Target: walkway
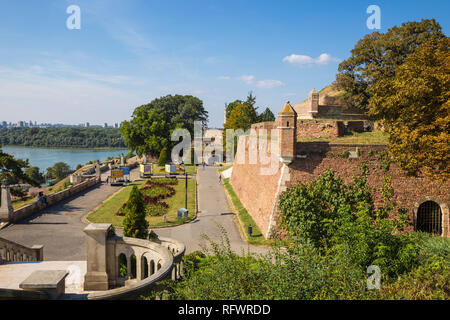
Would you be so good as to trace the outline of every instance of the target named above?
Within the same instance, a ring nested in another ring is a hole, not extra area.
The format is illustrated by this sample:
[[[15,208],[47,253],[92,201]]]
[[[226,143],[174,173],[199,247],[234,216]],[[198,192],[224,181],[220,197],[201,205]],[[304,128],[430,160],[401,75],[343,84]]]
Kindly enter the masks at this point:
[[[197,219],[190,223],[181,226],[154,230],[159,235],[176,239],[186,244],[186,254],[196,250],[201,250],[201,246],[208,243],[202,238],[202,234],[206,235],[216,242],[220,241],[221,235],[221,231],[217,225],[221,226],[226,230],[230,243],[231,248],[238,254],[243,250],[247,251],[249,248],[252,253],[262,253],[267,252],[267,248],[252,246],[250,247],[243,241],[235,221],[228,204],[223,185],[219,184],[218,177],[217,167],[207,167],[203,170],[199,166],[198,173],[198,188],[199,213]]]
[[[101,184],[88,189],[77,195],[48,208],[20,223],[12,225],[0,231],[0,237],[11,240],[26,246],[38,245],[44,245],[44,261],[82,261],[86,259],[85,246],[86,239],[83,230],[86,226],[82,221],[82,217],[95,208],[120,188],[111,186],[107,184]],[[242,239],[233,215],[230,211],[223,186],[218,181],[217,167],[206,167],[205,170],[199,169],[198,174],[199,187],[198,192],[199,208],[200,212],[196,220],[187,224],[169,228],[155,229],[157,234],[176,239],[185,243],[188,253],[197,250],[201,250],[201,245],[208,243],[202,238],[202,234],[206,234],[214,241],[219,241],[222,233],[216,224],[220,225],[226,230],[232,249],[239,254],[242,250],[248,251],[249,247]],[[252,246],[249,251],[257,253],[264,253],[268,249]],[[132,181],[139,177],[138,169],[134,169],[131,176]],[[102,181],[106,180],[107,173],[102,174]]]
[[[83,230],[86,226],[81,220],[82,217],[95,208],[103,201],[121,188],[119,187],[113,187],[107,184],[99,184],[72,197],[50,207],[17,224],[11,225],[0,231],[0,237],[28,246],[37,245],[44,245],[44,260],[49,261],[53,260],[58,261],[81,261],[86,259],[86,251],[85,247],[86,237]],[[102,180],[105,180],[109,172],[102,174]]]

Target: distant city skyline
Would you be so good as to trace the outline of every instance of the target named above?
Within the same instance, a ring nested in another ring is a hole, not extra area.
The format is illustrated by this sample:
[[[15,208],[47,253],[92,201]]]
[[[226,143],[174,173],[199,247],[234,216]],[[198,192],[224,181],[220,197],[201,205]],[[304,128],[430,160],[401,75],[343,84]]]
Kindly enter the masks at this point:
[[[3,1],[0,6],[0,117],[14,123],[28,117],[40,123],[63,123],[75,125],[88,122],[100,124],[121,122],[130,119],[135,108],[167,94],[190,94],[200,98],[209,114],[211,127],[222,127],[224,104],[239,99],[244,99],[251,90],[256,97],[256,104],[262,112],[267,106],[276,114],[287,100],[296,103],[304,100],[313,88],[319,90],[334,81],[339,62],[348,58],[357,41],[375,30],[369,30],[366,23],[370,15],[365,11],[373,3],[381,8],[381,33],[404,22],[435,18],[441,25],[444,33],[448,33],[450,18],[447,1],[354,1],[307,1],[289,0],[281,1],[231,0],[226,2],[202,0],[161,2],[140,0],[131,1],[105,0],[71,0],[67,1]],[[81,11],[81,30],[69,30],[65,24],[69,16],[65,10],[71,5],[78,5]]]
[[[89,122],[73,124],[67,123],[39,123],[36,121],[33,122],[32,120],[28,121],[20,120],[15,122],[3,120],[0,120],[0,128],[5,127],[35,127],[58,126],[62,126],[85,127],[92,127],[115,128],[120,128],[122,123],[117,122],[108,124],[107,122],[101,123],[91,123]]]

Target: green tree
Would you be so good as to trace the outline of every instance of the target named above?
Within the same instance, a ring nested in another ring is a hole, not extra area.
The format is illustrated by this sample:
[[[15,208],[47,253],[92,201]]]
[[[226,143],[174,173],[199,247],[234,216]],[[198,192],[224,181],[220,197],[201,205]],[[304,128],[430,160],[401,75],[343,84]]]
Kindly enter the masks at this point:
[[[149,226],[147,220],[145,219],[146,215],[145,204],[140,191],[137,186],[133,186],[130,196],[128,200],[124,209],[125,217],[123,221],[123,232],[124,236],[136,238],[147,239],[148,235],[148,228]]]
[[[34,167],[29,167],[25,169],[24,173],[32,180],[42,183],[44,179],[42,174],[40,172],[38,167],[32,166]]]
[[[395,68],[403,63],[408,55],[415,52],[421,44],[430,39],[439,39],[445,37],[441,30],[441,26],[434,19],[430,20],[424,20],[417,22],[411,22],[403,23],[401,27],[394,27],[390,29],[385,33],[375,32],[367,35],[357,43],[352,51],[351,57],[340,64],[336,80],[339,89],[343,89],[344,92],[342,96],[349,104],[357,107],[363,110],[367,110],[370,100],[373,95],[372,87],[379,81],[387,78],[391,78],[395,76]]]
[[[270,109],[268,108],[266,108],[265,111],[258,116],[258,122],[268,122],[275,121],[276,119],[274,115]]]
[[[225,107],[226,120],[228,119],[230,114],[236,106],[241,105],[243,103],[242,100],[236,100],[232,102],[227,104],[226,102]]]
[[[7,184],[28,183],[34,186],[39,186],[39,182],[31,178],[25,174],[24,170],[29,167],[28,160],[15,159],[12,155],[2,152],[0,144],[0,182],[6,179]]]
[[[433,178],[445,180],[450,177],[450,69],[450,41],[447,37],[439,40],[432,39],[422,43],[417,50],[406,58],[403,64],[397,67],[393,77],[380,79],[372,88],[373,96],[370,101],[369,107],[369,114],[382,118],[385,125],[385,129],[389,134],[389,150],[391,155],[400,166],[410,174],[415,175],[421,172]]]
[[[225,124],[225,129],[241,129],[245,130],[250,129],[251,125],[257,121],[257,115],[255,109],[249,105],[244,103],[237,106],[231,111],[230,115]]]
[[[183,96],[179,95],[167,95],[167,96],[155,99],[148,104],[136,108],[133,113],[131,121],[123,121],[121,131],[127,145],[131,151],[135,151],[140,156],[147,154],[157,157],[163,147],[171,148],[170,135],[177,128],[183,128],[188,129],[192,137],[194,133],[194,121],[200,121],[206,124],[208,113],[204,108],[202,101],[195,97],[188,95]]]
[[[233,109],[239,105],[246,104],[251,107],[256,111],[259,108],[255,106],[256,101],[256,97],[254,96],[252,91],[250,91],[245,101],[240,100],[236,100],[230,103],[226,103],[225,106],[226,112],[225,110],[226,116],[226,120],[227,120],[233,110]]]
[[[63,162],[58,162],[52,167],[47,168],[47,177],[53,178],[57,180],[61,180],[68,176],[71,172],[70,166],[67,163]]]
[[[148,109],[140,107],[134,111],[133,118],[130,122],[126,121],[122,122],[121,132],[129,149],[136,152],[140,157],[147,154],[152,156],[156,156],[160,153],[161,149],[169,144],[170,138],[170,125],[164,120],[164,116],[155,109]]]

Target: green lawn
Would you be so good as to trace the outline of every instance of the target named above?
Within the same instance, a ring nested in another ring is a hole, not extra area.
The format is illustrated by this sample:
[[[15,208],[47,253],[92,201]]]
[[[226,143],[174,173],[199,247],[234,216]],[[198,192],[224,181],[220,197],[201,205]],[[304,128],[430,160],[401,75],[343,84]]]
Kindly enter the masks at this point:
[[[388,140],[388,134],[381,131],[373,131],[372,132],[354,133],[350,134],[340,137],[322,137],[318,138],[310,136],[308,137],[302,137],[298,139],[298,142],[328,142],[331,144],[387,144]]]
[[[254,221],[247,211],[234,191],[229,181],[229,178],[223,180],[225,188],[229,195],[237,212],[238,216],[244,227],[244,231],[247,235],[249,244],[258,245],[271,245],[271,240],[266,240]],[[252,227],[252,236],[248,237],[247,229],[250,224]]]
[[[154,168],[154,174],[165,174],[165,166],[157,166],[155,167]],[[186,168],[186,172],[189,174],[196,174],[196,166],[194,165],[187,165]],[[184,170],[182,165],[180,170],[179,168],[177,171],[178,174],[184,174]]]
[[[180,221],[177,220],[177,210],[185,206],[185,180],[179,179],[177,185],[172,186],[176,192],[174,196],[164,200],[169,206],[167,217],[167,222],[164,222],[162,216],[151,217],[147,216],[147,220],[151,227],[160,226],[178,225],[191,220],[195,217],[196,207],[195,209],[196,194],[195,190],[196,186],[196,179],[188,179],[188,203],[189,217]],[[103,204],[87,217],[87,220],[93,223],[111,223],[115,226],[122,227],[124,216],[117,216],[116,213],[124,203],[128,200],[131,190],[134,185],[141,187],[149,179],[143,179],[141,180],[137,180],[125,187],[111,198],[105,201]],[[152,180],[158,180],[157,178]]]

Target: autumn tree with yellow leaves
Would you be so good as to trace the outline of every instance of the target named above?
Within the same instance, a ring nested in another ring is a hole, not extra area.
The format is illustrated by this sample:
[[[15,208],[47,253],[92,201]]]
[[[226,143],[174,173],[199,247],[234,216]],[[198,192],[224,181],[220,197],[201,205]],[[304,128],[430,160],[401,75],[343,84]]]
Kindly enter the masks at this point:
[[[389,150],[391,155],[402,168],[412,175],[423,173],[433,178],[444,180],[448,179],[450,175],[449,163],[450,159],[450,63],[449,38],[445,37],[441,39],[430,39],[419,46],[415,52],[407,56],[404,62],[396,68],[394,77],[381,79],[374,84],[371,89],[373,95],[370,100],[368,111],[369,115],[381,118],[389,135]]]

